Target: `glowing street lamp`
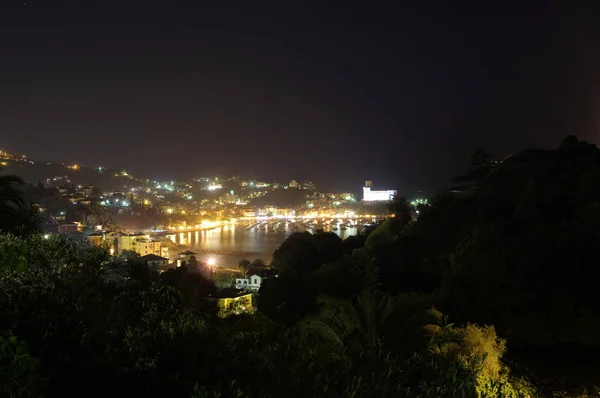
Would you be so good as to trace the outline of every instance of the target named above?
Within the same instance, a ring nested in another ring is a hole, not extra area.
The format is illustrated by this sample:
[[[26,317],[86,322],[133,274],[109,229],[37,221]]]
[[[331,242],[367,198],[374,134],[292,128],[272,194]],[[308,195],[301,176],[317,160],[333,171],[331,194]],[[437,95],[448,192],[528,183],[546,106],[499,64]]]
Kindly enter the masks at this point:
[[[211,276],[211,278],[213,273],[214,267],[216,262],[214,257],[210,257],[207,262],[207,263],[210,268]]]

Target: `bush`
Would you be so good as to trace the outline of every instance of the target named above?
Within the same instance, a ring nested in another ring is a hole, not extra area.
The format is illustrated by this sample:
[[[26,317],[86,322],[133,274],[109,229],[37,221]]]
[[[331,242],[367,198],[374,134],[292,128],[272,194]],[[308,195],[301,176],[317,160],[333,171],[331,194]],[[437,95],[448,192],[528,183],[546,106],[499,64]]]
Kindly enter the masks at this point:
[[[30,356],[27,344],[13,335],[12,330],[0,335],[0,396],[21,397],[33,397],[40,396],[38,374],[39,360]]]

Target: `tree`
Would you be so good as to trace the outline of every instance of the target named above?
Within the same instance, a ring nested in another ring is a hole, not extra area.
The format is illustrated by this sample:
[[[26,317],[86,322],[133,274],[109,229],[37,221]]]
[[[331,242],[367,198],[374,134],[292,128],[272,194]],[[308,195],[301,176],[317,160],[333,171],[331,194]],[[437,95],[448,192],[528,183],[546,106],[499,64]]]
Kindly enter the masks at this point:
[[[350,349],[357,349],[365,344],[369,344],[376,340],[381,338],[381,327],[393,310],[393,302],[390,297],[382,293],[368,289],[361,292],[354,301],[342,300],[330,297],[319,297],[319,303],[324,307],[317,317],[305,321],[302,326],[304,332],[317,338],[328,341],[341,350]]]
[[[21,186],[25,183],[20,177],[13,175],[6,175],[4,176],[0,176],[0,205],[3,205],[0,209],[4,212],[16,211],[20,210],[25,206],[25,202],[21,192],[15,186]]]
[[[246,277],[246,275],[250,268],[250,261],[246,259],[243,259],[238,263],[238,267],[240,271],[242,277]]]
[[[262,268],[267,268],[267,266],[263,260],[256,258],[258,259],[253,260],[251,264],[249,265],[253,268],[261,269]]]
[[[0,176],[0,231],[7,232],[20,235],[33,233],[37,231],[37,213],[32,207],[27,205],[22,193],[17,187],[23,186],[24,182],[21,178],[13,175]]]
[[[493,156],[487,153],[481,148],[473,153],[468,161],[467,172],[454,178],[454,182],[466,182],[469,184],[465,187],[475,187],[479,186],[485,177],[493,170],[494,170],[498,163],[494,161]]]
[[[412,222],[415,218],[415,210],[413,207],[405,197],[395,195],[393,199],[388,206],[388,210],[391,214],[398,229],[401,231]]]
[[[133,250],[121,250],[118,255],[119,258],[127,262],[130,261],[138,261],[141,257],[139,253]]]
[[[220,289],[233,286],[235,283],[236,276],[235,272],[230,270],[219,267],[212,273],[211,278],[216,287]]]
[[[340,258],[344,252],[344,247],[341,239],[335,234],[330,232],[326,233],[321,231],[314,234],[307,232],[300,233],[298,232],[291,234],[274,253],[271,267],[279,272],[300,275],[307,274],[315,270],[321,265],[325,263],[334,261]]]

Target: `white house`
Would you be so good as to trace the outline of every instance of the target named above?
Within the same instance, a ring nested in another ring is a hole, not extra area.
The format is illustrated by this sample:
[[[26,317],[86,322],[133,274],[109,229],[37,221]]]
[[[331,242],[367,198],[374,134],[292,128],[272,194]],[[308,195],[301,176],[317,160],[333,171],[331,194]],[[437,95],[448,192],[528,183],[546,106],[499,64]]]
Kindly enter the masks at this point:
[[[249,290],[258,291],[260,288],[262,279],[259,275],[253,274],[246,278],[236,278],[236,288],[241,289],[245,289]]]

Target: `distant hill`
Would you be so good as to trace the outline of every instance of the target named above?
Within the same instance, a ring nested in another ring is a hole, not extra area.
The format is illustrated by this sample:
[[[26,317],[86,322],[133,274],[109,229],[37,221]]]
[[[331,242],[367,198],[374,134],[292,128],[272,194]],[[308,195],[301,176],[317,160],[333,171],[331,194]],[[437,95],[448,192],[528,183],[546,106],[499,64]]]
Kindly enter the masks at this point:
[[[67,176],[71,183],[75,185],[90,185],[99,187],[108,190],[115,190],[141,185],[142,181],[128,174],[123,175],[122,170],[93,168],[81,166],[74,167],[53,162],[43,162],[0,159],[1,168],[0,175],[14,174],[19,176],[29,183],[36,184],[40,181],[43,183],[48,179]]]

